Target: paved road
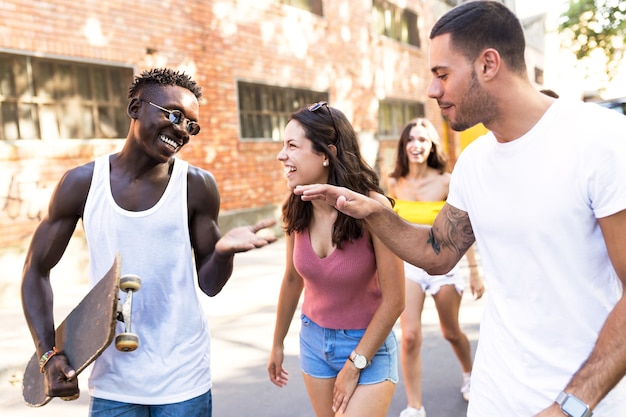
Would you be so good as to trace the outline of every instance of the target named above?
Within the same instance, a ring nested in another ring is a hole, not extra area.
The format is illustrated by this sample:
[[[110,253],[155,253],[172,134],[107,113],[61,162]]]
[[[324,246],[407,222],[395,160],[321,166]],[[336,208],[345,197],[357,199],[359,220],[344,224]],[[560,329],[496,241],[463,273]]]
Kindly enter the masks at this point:
[[[272,338],[276,300],[284,266],[284,240],[268,247],[236,256],[235,273],[221,294],[213,298],[201,297],[209,320],[212,336],[212,349],[214,416],[219,417],[314,417],[300,374],[297,360],[299,323],[295,320],[286,341],[286,367],[290,372],[290,383],[280,390],[268,381],[265,368]],[[4,296],[0,311],[0,415],[10,417],[64,416],[69,417],[87,416],[88,402],[84,378],[81,382],[82,396],[78,401],[66,403],[56,399],[40,410],[24,406],[21,398],[20,373],[33,351],[32,342],[21,313],[17,283],[14,288],[4,289],[15,293],[13,297]],[[441,337],[434,304],[429,296],[424,311],[424,344],[423,349],[424,401],[429,417],[461,417],[465,415],[466,405],[459,393],[461,369],[448,343]],[[68,274],[52,278],[56,285],[56,314],[58,322],[87,291],[85,283],[71,280]],[[462,324],[475,349],[478,332],[478,323],[484,300],[474,301],[466,293],[461,311]],[[406,404],[403,381],[398,384],[388,417],[396,417]],[[396,335],[401,336],[399,326]]]

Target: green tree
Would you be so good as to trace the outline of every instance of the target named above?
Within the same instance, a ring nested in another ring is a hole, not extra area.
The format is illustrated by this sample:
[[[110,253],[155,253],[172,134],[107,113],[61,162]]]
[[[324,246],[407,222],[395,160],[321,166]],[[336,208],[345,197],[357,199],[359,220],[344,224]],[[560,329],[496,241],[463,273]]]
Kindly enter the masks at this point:
[[[624,53],[624,45],[626,41],[626,2],[622,0],[571,0],[567,11],[562,14],[559,21],[559,31],[567,42],[569,47],[574,51],[578,60],[582,60],[589,57],[591,52],[595,50],[601,50],[606,58],[606,72],[610,79],[614,76]]]

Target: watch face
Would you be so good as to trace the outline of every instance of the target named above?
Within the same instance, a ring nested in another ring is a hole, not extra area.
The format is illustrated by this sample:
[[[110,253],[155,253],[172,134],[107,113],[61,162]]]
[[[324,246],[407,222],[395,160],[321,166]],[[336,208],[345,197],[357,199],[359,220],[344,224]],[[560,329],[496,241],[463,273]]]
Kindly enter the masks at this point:
[[[587,411],[587,406],[577,399],[571,396],[568,396],[563,403],[561,407],[563,411],[567,413],[570,417],[579,417],[584,416]]]
[[[365,357],[361,355],[356,355],[353,361],[357,369],[363,369],[366,367],[367,363],[367,361]]]

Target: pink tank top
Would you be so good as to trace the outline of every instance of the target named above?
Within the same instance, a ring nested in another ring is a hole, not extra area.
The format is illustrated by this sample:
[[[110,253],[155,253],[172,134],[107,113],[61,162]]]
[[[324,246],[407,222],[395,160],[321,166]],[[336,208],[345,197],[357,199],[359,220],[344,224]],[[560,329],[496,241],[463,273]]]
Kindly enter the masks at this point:
[[[314,251],[311,245],[308,229],[295,234],[293,259],[295,268],[304,280],[304,297],[302,312],[320,326],[333,329],[363,329],[367,327],[382,300],[377,271],[374,249],[368,238],[364,236],[352,242],[343,242],[341,251],[338,247],[325,258],[320,258]]]

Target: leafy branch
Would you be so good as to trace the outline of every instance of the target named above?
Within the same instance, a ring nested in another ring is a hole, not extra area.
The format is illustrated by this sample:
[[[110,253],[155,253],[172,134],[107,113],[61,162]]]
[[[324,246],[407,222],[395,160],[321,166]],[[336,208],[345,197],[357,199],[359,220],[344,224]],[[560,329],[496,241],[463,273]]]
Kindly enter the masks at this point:
[[[620,61],[624,55],[624,45],[626,41],[626,2],[618,0],[572,0],[567,11],[560,16],[559,25],[559,31],[569,43],[568,47],[572,49],[579,61],[589,57],[592,51],[599,50],[603,52],[606,59],[606,72],[610,80],[616,74]]]

